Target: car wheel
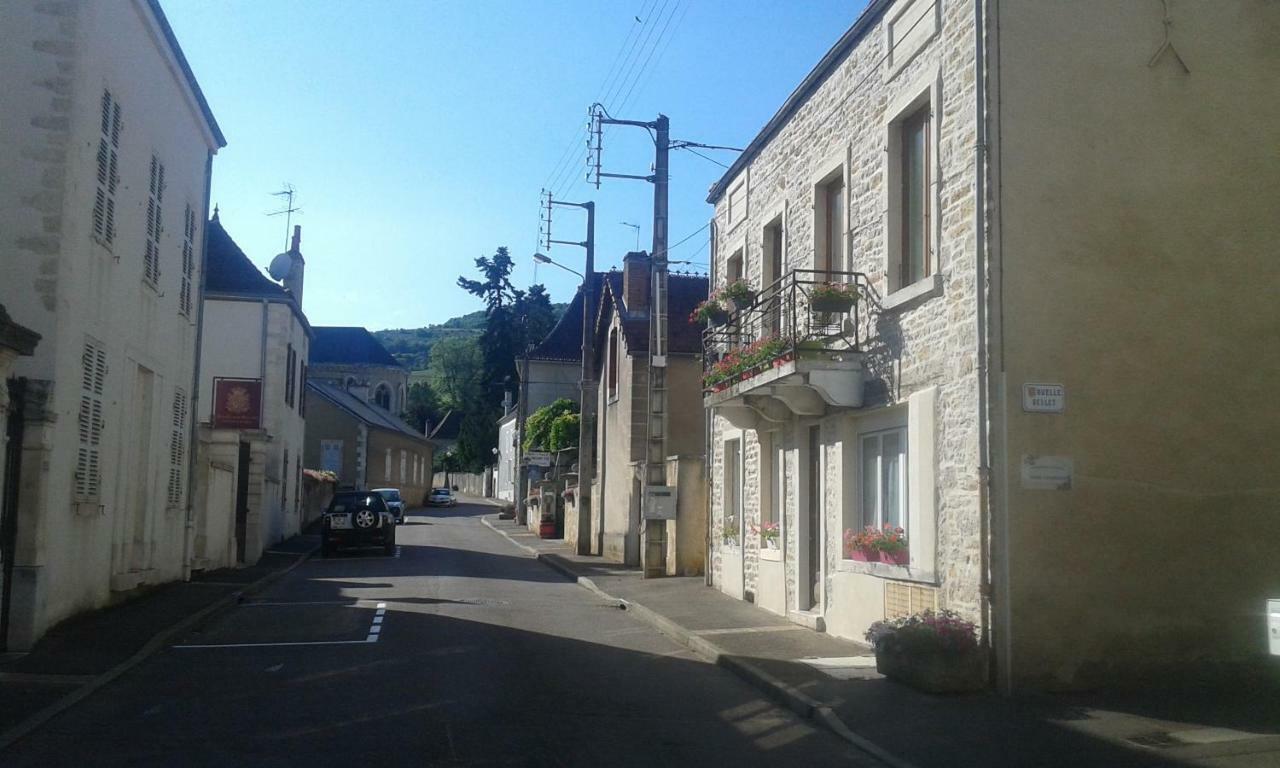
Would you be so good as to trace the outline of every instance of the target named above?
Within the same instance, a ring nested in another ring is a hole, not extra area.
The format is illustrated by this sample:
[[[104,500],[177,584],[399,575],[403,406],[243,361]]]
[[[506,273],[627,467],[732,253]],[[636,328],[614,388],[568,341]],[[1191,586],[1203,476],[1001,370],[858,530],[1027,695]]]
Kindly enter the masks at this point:
[[[356,526],[361,529],[369,529],[374,527],[377,522],[378,518],[376,513],[369,509],[362,509],[353,514],[353,521]]]

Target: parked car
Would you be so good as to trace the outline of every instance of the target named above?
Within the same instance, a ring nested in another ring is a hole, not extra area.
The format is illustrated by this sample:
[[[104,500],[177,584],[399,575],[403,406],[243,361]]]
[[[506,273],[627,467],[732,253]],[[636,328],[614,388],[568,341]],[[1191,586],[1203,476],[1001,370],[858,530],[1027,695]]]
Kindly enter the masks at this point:
[[[381,546],[387,555],[394,554],[396,545],[396,526],[394,517],[383,497],[377,493],[369,491],[346,491],[335,494],[325,512],[322,530],[322,556],[329,556],[342,547],[358,547]]]
[[[379,488],[372,491],[381,496],[391,511],[397,524],[401,524],[404,522],[405,504],[400,494],[399,489],[391,488]]]
[[[432,490],[427,500],[428,506],[456,506],[456,499],[449,488],[437,488]]]

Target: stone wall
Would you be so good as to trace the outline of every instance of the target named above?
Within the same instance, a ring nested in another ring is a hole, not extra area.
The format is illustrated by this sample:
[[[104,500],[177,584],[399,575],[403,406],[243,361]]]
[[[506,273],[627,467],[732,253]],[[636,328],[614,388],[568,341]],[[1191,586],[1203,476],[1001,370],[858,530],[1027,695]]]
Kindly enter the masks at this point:
[[[907,63],[895,71],[885,65],[885,19],[903,7],[901,0],[886,11],[740,172],[728,180],[716,202],[716,275],[723,286],[727,259],[742,249],[746,278],[759,289],[763,278],[763,230],[778,217],[784,224],[784,269],[815,268],[815,186],[833,172],[846,174],[845,251],[852,270],[866,274],[871,290],[862,316],[868,380],[864,409],[828,415],[822,423],[827,456],[824,567],[827,595],[841,555],[841,506],[848,503],[843,457],[843,434],[864,415],[902,404],[915,392],[938,387],[936,492],[937,561],[934,569],[943,604],[978,620],[981,548],[978,484],[977,349],[974,216],[975,164],[974,24],[972,3],[939,0],[939,32]],[[915,94],[930,94],[935,135],[932,155],[935,277],[913,286],[921,295],[905,303],[889,284],[888,124]],[[802,431],[791,428],[781,431],[787,448],[788,489],[782,533],[787,551],[800,552],[801,484],[807,475],[800,463]],[[711,505],[714,531],[711,566],[718,582],[722,578],[719,528],[722,518],[723,439],[731,428],[722,417],[713,419]],[[759,520],[759,443],[752,430],[744,430],[744,511],[747,526]],[[800,590],[797,557],[786,558],[786,605],[794,609]],[[729,192],[741,181],[746,184],[746,215],[729,220]],[[748,536],[744,569],[747,591],[755,587],[754,545]]]

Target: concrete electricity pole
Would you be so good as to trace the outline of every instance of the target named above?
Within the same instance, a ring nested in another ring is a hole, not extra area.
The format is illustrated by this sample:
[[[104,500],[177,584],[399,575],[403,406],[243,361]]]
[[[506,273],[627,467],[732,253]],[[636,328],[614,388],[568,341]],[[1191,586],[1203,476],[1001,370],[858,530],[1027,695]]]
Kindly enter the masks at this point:
[[[592,546],[591,532],[592,506],[591,481],[594,475],[595,429],[598,385],[595,379],[595,363],[593,331],[594,316],[592,311],[595,304],[594,256],[595,244],[595,203],[591,201],[580,203],[554,200],[550,192],[546,192],[545,246],[549,251],[554,243],[576,245],[585,249],[585,262],[582,285],[583,307],[580,387],[581,385],[578,492],[578,522],[575,549],[576,554],[591,554]],[[587,211],[586,239],[580,242],[551,239],[551,208],[555,205],[581,208]]]
[[[612,118],[600,103],[592,106],[592,144],[588,162],[598,188],[601,177],[645,180],[654,185],[653,237],[651,270],[652,274],[647,395],[646,444],[643,497],[641,505],[642,561],[646,577],[664,575],[666,568],[666,520],[647,518],[649,489],[666,486],[666,436],[668,432],[667,382],[668,322],[668,281],[667,277],[669,154],[671,147],[668,118],[660,113],[656,121],[632,121]],[[601,172],[602,128],[605,124],[641,127],[651,132],[655,145],[654,173],[647,176]]]

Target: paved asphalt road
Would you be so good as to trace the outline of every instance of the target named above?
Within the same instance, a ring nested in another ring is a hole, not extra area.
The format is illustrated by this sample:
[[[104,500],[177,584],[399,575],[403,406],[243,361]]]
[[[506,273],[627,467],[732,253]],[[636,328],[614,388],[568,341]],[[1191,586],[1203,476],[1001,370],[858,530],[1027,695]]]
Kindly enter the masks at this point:
[[[597,766],[787,766],[868,765],[865,758],[842,741],[774,705],[728,672],[704,662],[651,628],[529,558],[478,520],[493,508],[463,505],[451,510],[419,510],[398,530],[398,556],[369,552],[309,561],[266,591],[224,612],[0,755],[3,766]]]

